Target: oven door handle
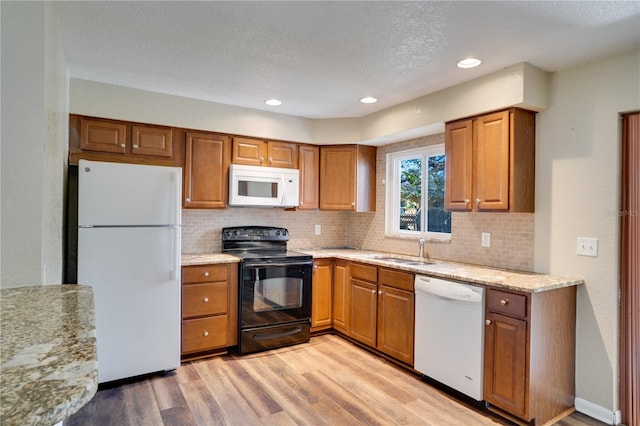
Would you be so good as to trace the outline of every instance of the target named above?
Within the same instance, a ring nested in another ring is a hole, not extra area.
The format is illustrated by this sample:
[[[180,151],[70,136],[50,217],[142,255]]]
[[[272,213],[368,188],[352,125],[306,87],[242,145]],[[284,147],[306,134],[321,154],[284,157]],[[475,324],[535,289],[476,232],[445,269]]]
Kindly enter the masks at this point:
[[[243,266],[247,268],[264,267],[279,267],[302,266],[312,266],[314,262],[310,261],[303,261],[301,262],[279,262],[275,263],[263,262],[244,262]]]
[[[296,334],[302,331],[302,327],[295,327],[294,329],[282,332],[272,333],[262,333],[256,334],[252,337],[256,340],[264,340],[275,339],[285,337]]]

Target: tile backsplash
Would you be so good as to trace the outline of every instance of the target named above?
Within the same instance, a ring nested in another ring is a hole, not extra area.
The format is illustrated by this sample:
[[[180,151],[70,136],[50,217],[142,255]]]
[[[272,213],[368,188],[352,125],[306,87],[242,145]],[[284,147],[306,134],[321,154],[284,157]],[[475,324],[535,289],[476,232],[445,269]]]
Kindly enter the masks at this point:
[[[322,211],[289,211],[281,209],[232,207],[218,210],[183,210],[182,253],[189,254],[219,252],[221,248],[221,231],[223,227],[248,225],[277,226],[287,228],[291,236],[288,247],[292,249],[346,246],[411,255],[418,255],[417,239],[385,237],[385,187],[381,182],[386,174],[386,153],[444,142],[444,134],[438,134],[379,147],[377,155],[376,213],[362,213]],[[432,258],[526,271],[533,271],[534,213],[467,213],[452,213],[452,237],[450,242],[429,242],[425,247]],[[491,246],[487,248],[481,247],[481,232],[491,233]],[[315,225],[321,225],[321,235],[315,235]]]

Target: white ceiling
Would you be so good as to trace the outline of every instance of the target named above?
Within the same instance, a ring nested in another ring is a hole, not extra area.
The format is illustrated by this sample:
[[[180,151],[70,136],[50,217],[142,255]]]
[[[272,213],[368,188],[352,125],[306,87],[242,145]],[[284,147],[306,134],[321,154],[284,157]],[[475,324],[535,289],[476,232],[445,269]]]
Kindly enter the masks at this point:
[[[527,62],[545,71],[553,71],[640,46],[640,1],[487,2],[437,1],[294,1],[274,2],[224,1],[138,2],[103,1],[57,2],[56,6],[65,56],[71,77],[310,118],[359,117],[493,72],[521,62]],[[470,70],[456,69],[456,62],[467,55],[483,59],[481,67]],[[365,106],[357,100],[364,96],[376,96],[380,102]],[[267,107],[263,100],[272,97],[282,100],[283,106]]]

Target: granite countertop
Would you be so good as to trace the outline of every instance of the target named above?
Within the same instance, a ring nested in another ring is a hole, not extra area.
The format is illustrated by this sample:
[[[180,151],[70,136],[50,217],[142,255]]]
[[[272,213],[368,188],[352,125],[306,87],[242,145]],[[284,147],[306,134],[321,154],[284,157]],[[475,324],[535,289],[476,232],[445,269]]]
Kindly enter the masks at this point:
[[[183,266],[188,266],[209,264],[241,262],[241,258],[232,255],[220,253],[205,253],[203,254],[186,254],[182,255],[181,261]]]
[[[0,417],[2,425],[53,425],[65,419],[85,405],[95,394],[98,387],[95,322],[93,288],[82,285],[46,285],[1,289],[0,294],[1,322],[0,351]]]
[[[533,293],[584,284],[583,278],[555,276],[530,272],[503,269],[434,259],[430,260],[434,263],[413,264],[399,263],[378,259],[382,257],[403,259],[419,263],[419,257],[383,252],[353,249],[293,249],[296,251],[311,255],[314,259],[333,258],[366,263],[439,278],[452,279],[469,283]],[[182,266],[218,263],[238,262],[242,259],[232,255],[217,253],[210,254],[182,255]]]
[[[510,270],[432,259],[433,263],[414,265],[405,264],[376,259],[380,257],[391,257],[420,262],[418,257],[381,252],[361,250],[297,250],[311,255],[315,258],[335,258],[353,261],[358,261],[380,266],[403,270],[414,273],[440,278],[451,279],[471,283],[532,293],[585,284],[582,278],[554,276],[530,272]]]

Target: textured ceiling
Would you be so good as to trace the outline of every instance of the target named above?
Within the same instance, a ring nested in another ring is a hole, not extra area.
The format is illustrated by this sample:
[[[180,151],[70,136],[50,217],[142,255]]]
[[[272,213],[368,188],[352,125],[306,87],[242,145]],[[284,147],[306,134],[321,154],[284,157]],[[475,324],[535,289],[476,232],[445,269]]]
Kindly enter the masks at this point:
[[[521,62],[527,62],[546,71],[555,71],[580,63],[640,46],[640,1],[484,2],[412,1],[340,1],[232,2],[212,1],[154,2],[84,1],[80,2],[56,2],[61,38],[71,77],[310,118],[359,117],[490,73]],[[481,67],[470,70],[456,69],[456,62],[467,55],[483,59]],[[267,107],[263,101],[271,96],[285,102],[279,107]],[[357,101],[364,96],[376,96],[380,102],[365,106]]]

